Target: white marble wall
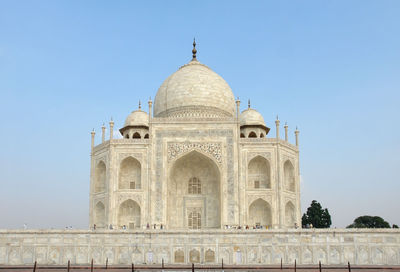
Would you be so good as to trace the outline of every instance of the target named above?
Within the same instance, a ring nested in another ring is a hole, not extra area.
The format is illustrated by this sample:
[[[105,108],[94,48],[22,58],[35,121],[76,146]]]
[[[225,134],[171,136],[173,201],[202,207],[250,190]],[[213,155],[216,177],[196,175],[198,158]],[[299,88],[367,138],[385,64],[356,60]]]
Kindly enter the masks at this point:
[[[0,230],[0,264],[29,264],[37,260],[39,264],[66,264],[68,260],[77,264],[88,264],[93,257],[95,264],[102,264],[108,258],[110,264],[151,263],[161,263],[163,258],[165,263],[175,263],[174,253],[180,250],[184,252],[184,262],[189,263],[195,256],[200,255],[199,262],[205,264],[205,252],[214,252],[215,256],[214,263],[219,263],[223,259],[225,264],[280,264],[281,257],[285,264],[293,263],[296,258],[298,264],[315,264],[320,261],[324,264],[347,264],[347,262],[360,265],[377,264],[400,265],[400,230],[385,229],[377,230],[367,229],[363,230],[339,229],[317,230],[298,230],[212,230],[186,231],[152,230],[133,232],[125,231],[49,230],[44,231],[34,230],[22,231],[16,230]]]

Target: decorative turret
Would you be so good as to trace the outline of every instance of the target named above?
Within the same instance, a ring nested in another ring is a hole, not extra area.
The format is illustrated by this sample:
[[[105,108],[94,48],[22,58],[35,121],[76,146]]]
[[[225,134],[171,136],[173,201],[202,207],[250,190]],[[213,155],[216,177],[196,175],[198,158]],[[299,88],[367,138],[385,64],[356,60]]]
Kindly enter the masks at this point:
[[[250,100],[248,100],[248,109],[244,110],[240,115],[240,129],[241,133],[240,137],[243,138],[264,138],[268,133],[270,129],[265,124],[264,120],[262,116],[259,112],[254,109],[251,108]]]
[[[124,139],[145,139],[149,138],[149,114],[144,111],[142,111],[141,107],[141,103],[139,100],[138,110],[132,112],[127,118],[125,122],[124,127],[119,130]],[[149,108],[151,111],[151,105],[152,103],[150,98],[149,104]]]
[[[114,122],[112,118],[111,119],[109,123],[110,129],[110,142],[113,138],[113,132]]]
[[[106,128],[103,122],[102,129],[102,143],[106,142],[105,141],[105,132]]]
[[[93,130],[91,132],[91,152],[93,152],[94,145],[95,141],[95,131],[93,127]]]
[[[277,115],[275,123],[276,125],[276,139],[280,139],[279,130],[280,123],[278,115]]]
[[[284,126],[285,132],[285,141],[288,141],[288,126],[286,121]]]

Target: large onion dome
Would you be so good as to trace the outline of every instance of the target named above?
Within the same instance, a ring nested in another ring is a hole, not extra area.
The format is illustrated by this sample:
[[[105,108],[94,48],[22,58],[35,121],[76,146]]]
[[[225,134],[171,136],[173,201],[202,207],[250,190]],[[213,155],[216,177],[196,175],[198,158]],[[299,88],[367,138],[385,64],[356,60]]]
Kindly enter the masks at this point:
[[[224,79],[205,65],[196,60],[196,50],[194,47],[193,54],[193,59],[187,64],[182,66],[174,73],[165,80],[157,92],[154,103],[154,117],[172,117],[176,118],[193,117],[235,117],[235,99],[231,89]]]

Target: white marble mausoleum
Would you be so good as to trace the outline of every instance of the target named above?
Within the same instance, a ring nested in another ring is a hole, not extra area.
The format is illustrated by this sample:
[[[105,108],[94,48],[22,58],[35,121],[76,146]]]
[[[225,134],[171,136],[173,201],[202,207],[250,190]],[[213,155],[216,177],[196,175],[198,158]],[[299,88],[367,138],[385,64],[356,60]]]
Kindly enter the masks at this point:
[[[225,80],[211,69],[197,60],[194,46],[192,61],[182,66],[162,83],[155,97],[154,104],[150,99],[147,112],[140,107],[127,116],[124,126],[119,129],[123,139],[113,139],[113,122],[110,123],[110,137],[106,142],[104,125],[101,143],[91,148],[90,225],[99,228],[111,227],[119,229],[145,229],[148,224],[152,227],[180,230],[185,229],[219,229],[229,227],[258,226],[262,228],[284,229],[300,226],[301,217],[300,210],[298,131],[296,129],[296,145],[288,142],[288,127],[284,125],[285,133],[284,140],[279,135],[280,122],[276,119],[276,135],[270,136],[270,124],[266,124],[262,115],[248,104],[248,108],[240,112],[240,103]]]
[[[271,123],[265,122],[262,115],[248,103],[247,108],[241,112],[239,99],[235,99],[232,90],[222,77],[197,60],[194,43],[192,60],[181,67],[163,82],[153,101],[148,100],[148,112],[140,107],[127,116],[124,126],[118,130],[122,137],[114,137],[114,122],[110,122],[109,137],[106,137],[106,126],[102,127],[100,144],[95,145],[95,132],[92,130],[90,189],[90,205],[89,228],[84,230],[0,230],[0,270],[8,265],[33,264],[66,265],[69,260],[73,264],[89,264],[93,259],[94,265],[117,264],[123,265],[138,264],[175,265],[192,263],[216,266],[220,264],[262,266],[283,264],[293,266],[295,262],[300,265],[318,264],[329,265],[345,265],[349,262],[356,265],[400,265],[400,229],[301,229],[298,129],[294,130],[295,144],[288,143],[288,125],[283,126],[285,132],[280,136],[280,120],[275,120],[275,135],[269,134]]]

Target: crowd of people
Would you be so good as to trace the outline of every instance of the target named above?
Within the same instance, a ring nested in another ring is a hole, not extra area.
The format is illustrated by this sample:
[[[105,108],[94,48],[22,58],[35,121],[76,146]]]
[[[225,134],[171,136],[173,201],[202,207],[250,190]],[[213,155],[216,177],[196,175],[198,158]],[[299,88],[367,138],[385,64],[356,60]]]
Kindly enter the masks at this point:
[[[268,225],[264,225],[258,224],[252,226],[246,225],[242,226],[238,225],[225,225],[224,228],[225,229],[248,230],[253,229],[253,230],[260,229],[269,230],[267,229],[272,229],[272,227]],[[162,230],[166,227],[162,224],[154,224],[150,225],[148,222],[145,227],[142,228],[149,230],[152,229],[158,229]],[[107,229],[111,230],[116,229],[125,230],[129,229],[127,225],[118,226],[116,227],[111,224],[106,226],[106,228],[102,227],[101,229]],[[297,223],[296,222],[292,228],[297,229],[298,227]],[[313,228],[312,224],[305,226],[305,228]],[[96,224],[94,224],[92,229],[96,231],[97,227]]]

